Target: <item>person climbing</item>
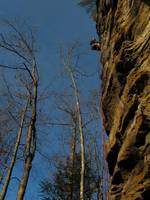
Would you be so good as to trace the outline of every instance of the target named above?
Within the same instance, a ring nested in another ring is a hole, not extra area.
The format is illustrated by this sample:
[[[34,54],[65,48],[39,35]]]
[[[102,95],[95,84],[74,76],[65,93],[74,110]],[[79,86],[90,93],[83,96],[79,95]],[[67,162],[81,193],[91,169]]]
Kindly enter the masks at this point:
[[[91,50],[93,50],[100,51],[101,47],[100,42],[98,42],[94,37],[90,42]]]

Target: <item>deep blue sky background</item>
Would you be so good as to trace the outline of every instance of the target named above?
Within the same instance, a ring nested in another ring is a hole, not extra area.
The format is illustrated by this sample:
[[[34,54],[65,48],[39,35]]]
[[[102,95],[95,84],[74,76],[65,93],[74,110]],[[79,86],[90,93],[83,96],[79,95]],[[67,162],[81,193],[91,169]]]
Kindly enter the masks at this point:
[[[1,18],[6,17],[11,19],[15,17],[19,19],[25,19],[37,28],[39,42],[40,44],[40,49],[42,52],[41,56],[42,64],[44,59],[48,63],[55,64],[58,48],[60,44],[69,43],[75,40],[78,40],[82,42],[82,44],[89,48],[89,41],[93,34],[95,35],[95,25],[91,19],[87,15],[84,9],[79,7],[77,4],[78,0],[64,0],[60,1],[44,0],[14,0],[11,2],[8,0],[0,0],[0,14]]]
[[[55,76],[55,70],[60,64],[58,53],[59,45],[66,45],[70,44],[74,41],[77,40],[81,42],[82,46],[87,52],[87,56],[85,58],[84,64],[90,66],[94,69],[98,64],[98,56],[97,52],[90,51],[89,43],[91,38],[96,35],[95,28],[95,23],[89,17],[86,13],[84,9],[79,7],[77,4],[78,0],[63,0],[59,1],[45,0],[0,0],[0,19],[4,18],[11,19],[15,18],[18,19],[24,19],[36,28],[37,32],[38,44],[40,52],[38,61],[40,66],[42,66],[40,69],[40,73],[42,78],[42,82],[46,85],[53,76]],[[32,200],[39,199],[37,191],[39,182],[38,181],[38,177],[42,176],[45,172],[44,163],[38,163],[39,169],[32,174],[29,183],[26,195],[25,200]],[[14,180],[12,185],[10,187],[6,200],[15,200],[14,192],[16,191],[15,188],[16,181]],[[97,84],[97,81],[90,83],[91,84]],[[18,176],[22,172],[18,172]],[[16,171],[20,168],[19,166]],[[37,161],[37,157],[35,161]]]

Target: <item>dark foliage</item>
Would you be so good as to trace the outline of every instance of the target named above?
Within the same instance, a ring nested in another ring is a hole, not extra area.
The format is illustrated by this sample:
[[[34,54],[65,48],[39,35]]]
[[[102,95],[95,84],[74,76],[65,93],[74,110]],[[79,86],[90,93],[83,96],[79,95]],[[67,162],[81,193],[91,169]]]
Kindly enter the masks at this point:
[[[86,8],[87,13],[89,13],[92,18],[95,19],[96,17],[96,6],[97,0],[80,0],[79,3],[79,5]]]
[[[75,164],[73,172],[74,173],[70,173],[72,169],[70,167],[69,157],[64,162],[60,161],[58,163],[56,168],[56,172],[54,176],[53,180],[47,179],[42,180],[40,184],[41,192],[40,190],[42,200],[67,200],[69,199],[70,191],[70,185],[73,184],[73,198],[71,199],[75,200],[79,199],[80,189],[80,155],[76,154]],[[90,163],[86,158],[86,162],[85,181],[85,200],[91,200],[93,195],[96,193],[96,184],[98,180],[97,179],[95,171],[91,169],[90,164]]]

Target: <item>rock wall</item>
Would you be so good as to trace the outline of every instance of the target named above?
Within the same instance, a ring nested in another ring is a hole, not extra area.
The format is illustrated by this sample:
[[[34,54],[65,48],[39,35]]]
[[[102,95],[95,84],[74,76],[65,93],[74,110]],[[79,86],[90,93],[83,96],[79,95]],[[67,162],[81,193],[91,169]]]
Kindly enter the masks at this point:
[[[104,115],[104,124],[106,131],[109,136],[109,141],[107,145],[107,159],[109,167],[109,172],[111,176],[110,195],[110,200],[150,200],[150,0],[100,0],[96,2],[98,7],[97,22],[97,31],[100,38],[101,48],[101,61],[103,65],[102,76],[102,107]]]

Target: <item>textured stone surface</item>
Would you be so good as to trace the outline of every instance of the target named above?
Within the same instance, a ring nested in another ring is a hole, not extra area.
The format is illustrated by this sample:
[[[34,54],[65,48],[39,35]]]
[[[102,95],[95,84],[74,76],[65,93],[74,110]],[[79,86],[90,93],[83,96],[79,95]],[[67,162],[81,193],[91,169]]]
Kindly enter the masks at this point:
[[[102,105],[104,116],[104,124],[106,131],[109,136],[109,141],[107,147],[107,159],[109,167],[109,171],[111,176],[110,199],[113,200],[150,200],[150,0],[98,0],[97,30],[100,37],[101,47],[101,60],[103,65],[102,80],[103,84],[102,89]]]

